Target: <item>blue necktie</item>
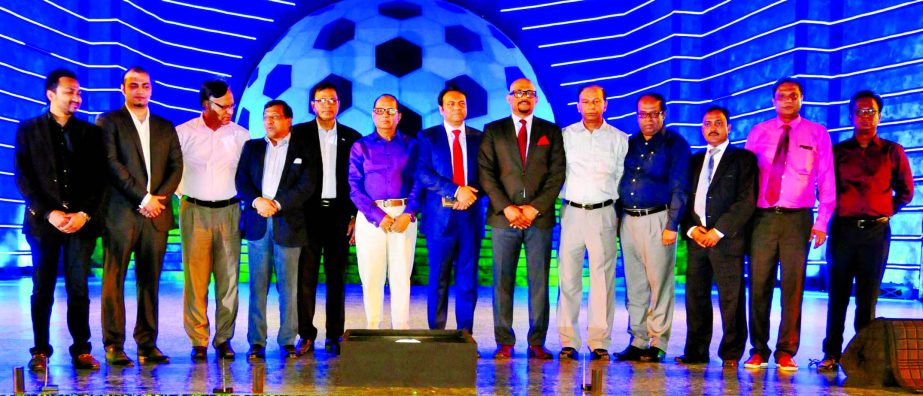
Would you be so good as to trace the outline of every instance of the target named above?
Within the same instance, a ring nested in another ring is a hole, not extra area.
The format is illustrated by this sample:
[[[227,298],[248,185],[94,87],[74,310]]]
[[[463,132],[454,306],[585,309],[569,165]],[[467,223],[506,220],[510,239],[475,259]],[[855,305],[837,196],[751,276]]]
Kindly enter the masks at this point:
[[[709,185],[712,179],[714,168],[714,158],[716,154],[721,150],[717,148],[711,148],[708,152],[707,175],[707,181]]]

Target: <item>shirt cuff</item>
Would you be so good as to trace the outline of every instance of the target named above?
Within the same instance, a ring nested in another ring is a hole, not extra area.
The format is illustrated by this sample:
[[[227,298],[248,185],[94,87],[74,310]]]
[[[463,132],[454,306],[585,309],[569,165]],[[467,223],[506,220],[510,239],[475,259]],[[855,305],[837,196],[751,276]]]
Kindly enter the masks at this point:
[[[149,193],[147,193],[143,199],[138,207],[140,209],[144,207],[148,203],[149,203],[152,198],[152,195]]]
[[[713,229],[719,237],[724,238],[725,234],[721,232],[721,231],[716,228],[713,228]]]
[[[689,228],[686,234],[689,238],[692,238],[692,234],[693,232],[697,227],[698,226],[694,226]]]
[[[278,211],[281,211],[282,208],[280,202],[276,200],[271,201],[276,205]]]

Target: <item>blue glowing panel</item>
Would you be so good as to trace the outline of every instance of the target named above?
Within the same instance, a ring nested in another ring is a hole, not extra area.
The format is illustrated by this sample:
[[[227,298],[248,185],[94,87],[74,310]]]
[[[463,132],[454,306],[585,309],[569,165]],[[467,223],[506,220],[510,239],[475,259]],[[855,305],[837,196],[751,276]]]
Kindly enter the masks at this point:
[[[464,53],[474,52],[484,50],[479,36],[475,33],[463,26],[456,25],[445,27],[445,39],[447,43]]]
[[[322,28],[314,44],[314,48],[324,50],[333,50],[355,38],[355,23],[351,20],[340,18],[328,24]]]
[[[466,93],[467,110],[468,117],[475,118],[483,116],[488,113],[487,105],[488,101],[487,95],[487,91],[474,80],[465,74],[445,82],[447,86],[456,86]]]
[[[419,131],[422,130],[422,117],[416,112],[408,106],[403,106],[401,110],[401,119],[398,125],[398,128],[401,132],[411,136],[416,137]]]
[[[422,8],[420,5],[407,1],[402,1],[390,1],[379,5],[378,9],[380,14],[398,20],[404,20],[416,17],[422,15]]]
[[[418,69],[422,66],[422,49],[417,45],[403,38],[399,37],[388,41],[376,46],[375,51],[376,67],[397,77],[401,77]]]
[[[278,65],[269,73],[266,79],[266,83],[263,90],[264,94],[271,98],[277,98],[292,85],[292,65]]]

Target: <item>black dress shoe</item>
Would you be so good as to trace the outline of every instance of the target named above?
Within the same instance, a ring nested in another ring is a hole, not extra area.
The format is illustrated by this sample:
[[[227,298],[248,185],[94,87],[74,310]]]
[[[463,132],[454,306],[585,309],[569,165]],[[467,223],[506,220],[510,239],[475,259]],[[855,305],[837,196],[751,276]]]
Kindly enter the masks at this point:
[[[577,352],[575,348],[571,347],[563,347],[560,352],[558,356],[560,360],[564,361],[565,359],[578,360]]]
[[[678,356],[674,359],[677,363],[686,364],[706,364],[710,362],[710,358],[706,356],[697,356],[685,354]]]
[[[596,349],[592,350],[590,356],[591,360],[610,360],[609,352],[605,349],[597,348],[599,349]]]
[[[148,348],[139,348],[138,353],[138,358],[139,362],[143,364],[147,363],[154,364],[164,364],[169,363],[170,359],[169,356],[164,355],[156,346]]]
[[[46,354],[42,353],[34,353],[31,358],[28,365],[29,369],[34,372],[44,372],[47,368],[47,362],[48,358]]]
[[[306,354],[314,350],[314,341],[309,339],[302,338],[298,342],[296,346],[296,355],[301,356]]]
[[[663,361],[666,354],[664,351],[656,347],[649,347],[645,352],[639,359],[644,362],[661,363]]]
[[[203,346],[192,346],[191,357],[192,361],[201,362],[207,360],[207,347]]]
[[[217,356],[221,359],[229,360],[233,361],[235,359],[236,355],[229,341],[226,341],[219,344],[215,345]]]
[[[248,353],[248,360],[252,361],[265,359],[265,350],[264,346],[257,344],[251,346],[250,350]]]
[[[640,361],[642,357],[647,351],[636,347],[630,344],[626,349],[621,352],[614,353],[613,355],[617,361]]]
[[[340,340],[328,339],[326,342],[325,346],[325,350],[330,353],[337,355],[340,355],[341,351],[341,344]]]
[[[296,349],[294,345],[284,345],[281,350],[281,352],[282,356],[286,358],[293,359],[298,357]]]
[[[127,356],[122,348],[117,347],[113,345],[105,347],[106,352],[106,356],[105,354],[107,364],[111,366],[123,366],[130,367],[134,365],[133,361]]]
[[[72,363],[75,369],[82,370],[98,370],[100,366],[99,362],[89,353],[82,353],[72,358]]]

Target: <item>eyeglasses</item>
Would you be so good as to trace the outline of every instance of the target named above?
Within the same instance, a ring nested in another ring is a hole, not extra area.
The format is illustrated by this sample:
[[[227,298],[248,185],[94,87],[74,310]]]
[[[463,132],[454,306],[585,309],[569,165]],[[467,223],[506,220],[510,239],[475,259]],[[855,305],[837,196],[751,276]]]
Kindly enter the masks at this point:
[[[708,128],[712,126],[719,127],[719,128],[725,126],[726,124],[724,121],[720,120],[714,122],[708,121],[703,122],[703,127]]]
[[[273,114],[271,115],[267,115],[263,117],[264,121],[272,121],[274,122],[283,119],[284,117],[277,114]]]
[[[382,115],[387,114],[392,116],[397,114],[398,110],[395,108],[373,108],[373,113],[377,115]]]
[[[517,98],[522,98],[526,97],[529,98],[533,98],[537,97],[537,92],[534,90],[514,90],[509,93],[509,94]]]
[[[878,112],[877,110],[869,108],[865,108],[861,109],[856,109],[854,113],[856,117],[874,117]]]
[[[639,111],[636,116],[640,119],[648,119],[652,120],[660,117],[664,113],[663,111],[651,112],[647,112]]]
[[[600,106],[605,101],[598,99],[594,99],[592,100],[584,100],[580,102],[582,106],[592,105],[596,106]]]
[[[216,106],[221,110],[226,111],[234,111],[234,110],[236,106],[235,104],[225,105],[220,104],[215,102],[211,100],[208,102]]]
[[[329,105],[333,105],[338,103],[340,101],[336,98],[319,98],[321,99],[316,99],[312,101],[316,104]]]

